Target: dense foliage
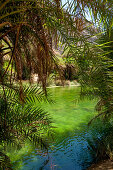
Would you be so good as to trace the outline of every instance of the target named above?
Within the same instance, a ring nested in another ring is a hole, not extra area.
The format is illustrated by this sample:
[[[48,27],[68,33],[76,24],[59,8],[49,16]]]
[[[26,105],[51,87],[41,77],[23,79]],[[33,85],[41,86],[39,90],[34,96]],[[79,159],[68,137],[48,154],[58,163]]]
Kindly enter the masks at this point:
[[[65,53],[66,52],[65,60],[69,66],[70,62],[78,69],[79,80],[83,88],[83,93],[85,92],[84,89],[86,89],[86,94],[91,93],[96,94],[100,99],[97,106],[99,113],[96,117],[100,115],[104,117],[112,117],[113,110],[113,106],[112,102],[113,98],[113,79],[112,67],[113,63],[112,58],[112,49],[110,41],[112,41],[112,21],[111,17],[113,12],[112,9],[112,1],[108,0],[79,0],[67,1],[66,5],[63,6],[59,0],[50,1],[52,0],[1,0],[0,3],[0,117],[1,143],[4,139],[19,138],[28,136],[32,136],[40,138],[41,130],[47,130],[47,126],[49,127],[50,120],[48,119],[47,114],[40,109],[40,107],[34,107],[35,100],[39,99],[40,100],[47,98],[47,90],[46,92],[47,79],[54,68],[60,75],[61,80],[62,78],[63,68],[59,65],[59,61],[55,55],[54,48],[60,49]],[[31,81],[33,73],[38,73],[38,81],[41,82],[45,95],[41,92],[37,90],[37,87],[28,87],[24,88],[22,85],[22,79],[28,78]],[[88,21],[85,16],[88,11],[92,15],[92,22],[100,24],[98,29],[91,25],[92,23]],[[101,36],[102,26],[108,31]],[[104,41],[97,41],[100,37]],[[92,39],[93,35],[97,37]]]

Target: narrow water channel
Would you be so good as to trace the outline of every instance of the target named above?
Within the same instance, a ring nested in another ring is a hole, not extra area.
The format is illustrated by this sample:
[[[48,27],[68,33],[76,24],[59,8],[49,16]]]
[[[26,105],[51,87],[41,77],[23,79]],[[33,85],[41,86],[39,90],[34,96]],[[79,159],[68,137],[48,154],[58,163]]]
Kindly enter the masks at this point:
[[[85,170],[91,163],[93,159],[93,154],[90,148],[89,143],[88,141],[92,140],[92,137],[101,135],[99,134],[102,129],[99,129],[100,127],[97,122],[96,122],[88,128],[87,124],[93,116],[94,118],[95,114],[97,114],[94,109],[95,105],[97,101],[96,99],[90,100],[88,99],[80,100],[80,87],[59,87],[55,88],[51,88],[50,91],[55,102],[54,104],[50,104],[46,103],[42,104],[44,109],[49,112],[53,122],[54,130],[54,141],[51,145],[51,149],[49,149],[48,154],[43,152],[42,153],[36,148],[33,149],[31,153],[24,155],[14,163],[14,168],[16,169],[27,170]],[[18,165],[20,165],[21,163],[21,167],[17,166]],[[27,153],[27,148],[26,151]]]

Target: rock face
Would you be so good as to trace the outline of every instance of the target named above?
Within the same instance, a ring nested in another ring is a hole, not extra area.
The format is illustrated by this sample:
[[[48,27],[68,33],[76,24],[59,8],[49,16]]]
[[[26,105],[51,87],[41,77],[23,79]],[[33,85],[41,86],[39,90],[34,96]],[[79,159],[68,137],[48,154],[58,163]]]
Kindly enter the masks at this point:
[[[104,160],[98,163],[99,164],[94,164],[86,170],[113,170],[113,161],[109,160]]]

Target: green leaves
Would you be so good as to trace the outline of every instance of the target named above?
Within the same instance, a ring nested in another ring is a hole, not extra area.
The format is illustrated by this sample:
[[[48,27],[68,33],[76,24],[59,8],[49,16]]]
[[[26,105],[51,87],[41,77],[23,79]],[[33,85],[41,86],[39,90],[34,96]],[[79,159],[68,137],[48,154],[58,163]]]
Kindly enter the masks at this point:
[[[24,97],[25,99],[23,104],[22,105],[19,99],[20,91],[19,93],[18,87],[12,87],[12,89],[7,87],[5,87],[5,99],[3,96],[3,90],[0,91],[1,98],[0,99],[0,114],[1,112],[0,119],[0,127],[2,130],[0,135],[1,137],[1,143],[6,137],[6,140],[13,140],[16,138],[18,138],[18,140],[24,139],[25,140],[29,137],[30,140],[34,141],[34,136],[35,138],[35,140],[39,138],[43,141],[43,139],[47,134],[50,129],[51,125],[50,127],[51,120],[50,122],[49,114],[43,110],[40,106],[40,102],[43,102],[41,101],[46,100],[46,98],[42,90],[39,88],[35,86],[25,86],[27,87],[23,87],[23,91]],[[4,125],[5,123],[5,127]]]

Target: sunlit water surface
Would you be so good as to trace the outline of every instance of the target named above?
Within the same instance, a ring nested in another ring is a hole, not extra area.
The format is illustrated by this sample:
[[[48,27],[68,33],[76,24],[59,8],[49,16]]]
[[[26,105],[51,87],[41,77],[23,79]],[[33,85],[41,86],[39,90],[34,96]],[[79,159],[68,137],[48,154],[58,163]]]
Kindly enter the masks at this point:
[[[93,116],[94,118],[95,114],[97,114],[94,110],[94,106],[96,105],[97,99],[90,100],[88,99],[80,100],[80,87],[59,87],[55,88],[51,88],[50,91],[55,102],[54,104],[42,104],[44,109],[49,112],[52,118],[54,128],[55,133],[54,138],[54,143],[51,144],[51,148],[48,153],[44,152],[41,153],[37,148],[34,148],[34,149],[31,153],[27,154],[27,148],[26,151],[26,157],[23,153],[23,155],[20,160],[16,161],[15,160],[14,167],[16,169],[27,170],[85,170],[90,165],[93,160],[94,156],[90,148],[89,143],[88,141],[92,139],[92,136],[99,136],[99,134],[102,130],[99,125],[98,127],[98,122],[96,122],[88,128],[87,124]],[[17,166],[18,165],[20,165],[21,163],[21,167]]]

